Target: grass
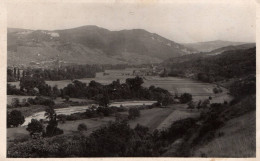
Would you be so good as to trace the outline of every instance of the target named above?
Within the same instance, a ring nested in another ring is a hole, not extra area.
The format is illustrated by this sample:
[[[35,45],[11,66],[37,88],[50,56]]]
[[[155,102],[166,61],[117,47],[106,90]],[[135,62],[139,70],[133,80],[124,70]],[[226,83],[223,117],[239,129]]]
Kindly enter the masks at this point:
[[[131,120],[129,121],[130,127],[134,128],[137,124],[139,124],[148,127],[150,130],[167,128],[174,122],[178,120],[183,119],[190,117],[195,117],[199,116],[199,113],[196,111],[191,111],[187,109],[186,109],[185,105],[173,105],[166,108],[156,108],[144,110],[141,110],[141,115],[140,117],[135,119],[136,120]]]
[[[211,141],[205,145],[198,147],[194,149],[193,154],[196,157],[204,156],[217,157],[255,157],[256,155],[256,116],[255,118],[256,112],[254,111],[251,112],[236,118],[230,120],[221,128],[216,131],[216,134],[221,133],[225,134],[224,135],[216,138]]]

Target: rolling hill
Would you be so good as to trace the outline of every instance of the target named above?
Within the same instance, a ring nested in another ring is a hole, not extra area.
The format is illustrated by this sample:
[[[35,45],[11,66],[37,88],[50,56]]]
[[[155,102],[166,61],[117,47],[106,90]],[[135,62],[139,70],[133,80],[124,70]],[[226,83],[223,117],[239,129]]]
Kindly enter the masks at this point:
[[[59,59],[66,63],[89,64],[135,64],[154,63],[158,63],[169,58],[189,54],[197,51],[192,49],[191,49],[175,42],[162,37],[160,35],[146,31],[142,29],[125,30],[117,31],[110,31],[106,29],[95,26],[83,26],[77,28],[51,31],[43,30],[9,29],[7,34],[8,42],[8,65],[13,65],[22,64],[27,66],[31,63],[37,63],[44,64]]]
[[[191,48],[200,52],[210,52],[210,51],[229,46],[235,46],[244,44],[248,44],[248,42],[233,42],[229,41],[215,40],[216,41],[200,42],[195,43],[191,43],[181,44],[187,47]]]

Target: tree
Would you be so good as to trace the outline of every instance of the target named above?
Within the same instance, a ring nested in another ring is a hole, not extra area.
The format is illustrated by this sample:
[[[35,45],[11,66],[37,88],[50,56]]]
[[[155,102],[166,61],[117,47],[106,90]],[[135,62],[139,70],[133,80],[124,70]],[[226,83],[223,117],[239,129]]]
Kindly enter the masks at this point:
[[[129,119],[135,119],[136,117],[140,117],[140,110],[137,108],[131,108],[128,110],[129,116],[128,115]]]
[[[50,107],[45,110],[45,114],[44,115],[47,119],[52,120],[54,119],[54,115],[56,115],[56,113],[53,108]]]
[[[31,122],[29,123],[27,128],[25,129],[30,132],[30,135],[33,135],[35,133],[42,133],[44,129],[44,127],[41,122],[35,119],[31,119]]]
[[[188,93],[185,93],[181,95],[180,98],[180,102],[183,103],[187,103],[191,101],[192,99],[192,95]]]
[[[133,90],[137,90],[141,88],[141,86],[144,82],[142,78],[137,76],[138,77],[132,78],[127,78],[126,80],[126,84],[129,85],[130,89]]]
[[[63,130],[62,130],[57,127],[58,125],[57,116],[56,118],[56,113],[53,108],[49,107],[51,108],[47,108],[46,111],[45,115],[47,119],[48,118],[49,119],[48,124],[46,128],[46,136],[52,137],[53,136],[63,134]]]
[[[87,131],[87,127],[86,124],[82,123],[80,124],[79,124],[77,129],[79,130],[77,131]]]
[[[109,102],[109,98],[108,94],[104,93],[106,94],[102,94],[98,96],[98,100],[99,106],[109,107],[108,106]]]
[[[25,120],[24,117],[21,112],[17,110],[14,110],[10,112],[7,116],[7,127],[12,127],[10,126],[18,127],[16,126],[21,125],[23,124]]]

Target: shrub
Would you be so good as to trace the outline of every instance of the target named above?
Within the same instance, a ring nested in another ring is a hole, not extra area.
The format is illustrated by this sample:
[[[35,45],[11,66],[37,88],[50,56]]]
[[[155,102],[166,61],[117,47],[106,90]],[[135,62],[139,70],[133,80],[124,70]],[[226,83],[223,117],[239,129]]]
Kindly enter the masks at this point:
[[[24,117],[20,111],[14,110],[12,111],[7,116],[7,127],[12,127],[10,126],[18,127],[16,126],[21,125],[23,124],[25,120]]]
[[[77,131],[87,131],[87,127],[86,124],[82,123],[80,124],[79,124],[77,129],[79,130]]]
[[[44,128],[40,121],[39,121],[35,119],[31,119],[31,122],[29,123],[27,128],[25,129],[30,132],[30,136],[31,135],[35,133],[42,133],[44,129]]]
[[[187,103],[191,101],[192,99],[192,95],[188,93],[185,93],[181,95],[180,98],[180,102],[183,103]]]

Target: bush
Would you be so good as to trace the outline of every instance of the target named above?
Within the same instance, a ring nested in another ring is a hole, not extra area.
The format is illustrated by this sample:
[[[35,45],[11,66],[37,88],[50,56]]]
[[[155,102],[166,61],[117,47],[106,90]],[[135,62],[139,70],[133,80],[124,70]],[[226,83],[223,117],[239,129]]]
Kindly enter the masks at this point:
[[[25,120],[24,117],[20,111],[14,110],[12,111],[7,116],[7,127],[12,127],[10,126],[18,127],[16,126],[21,125],[23,124]]]
[[[113,113],[114,113],[113,109],[109,107],[103,107],[99,106],[96,111],[98,115],[99,114],[103,113],[104,116],[108,116]]]
[[[77,129],[79,130],[77,131],[87,131],[87,127],[86,124],[82,123],[80,124],[79,124]]]
[[[181,95],[180,98],[180,102],[183,103],[187,103],[191,101],[192,99],[192,95],[188,93],[185,93]]]
[[[35,133],[42,133],[44,129],[44,128],[40,121],[39,121],[35,119],[31,119],[31,122],[29,123],[27,128],[25,129],[30,132],[30,135],[33,135]]]

